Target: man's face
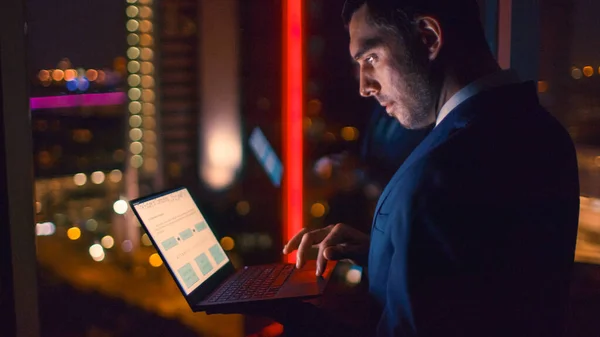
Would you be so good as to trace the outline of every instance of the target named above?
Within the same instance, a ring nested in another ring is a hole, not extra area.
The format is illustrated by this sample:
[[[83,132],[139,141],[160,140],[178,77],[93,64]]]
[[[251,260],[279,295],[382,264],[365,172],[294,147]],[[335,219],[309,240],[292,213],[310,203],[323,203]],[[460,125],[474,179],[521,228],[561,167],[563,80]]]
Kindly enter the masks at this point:
[[[406,47],[413,44],[416,49],[416,44],[409,42],[404,42],[389,32],[377,27],[368,21],[368,6],[364,5],[354,13],[349,25],[351,57],[358,63],[360,76],[360,95],[367,97],[372,96],[384,107],[389,115],[394,117],[405,127],[411,129],[425,128],[435,121],[434,105],[436,100],[430,74],[427,56]]]

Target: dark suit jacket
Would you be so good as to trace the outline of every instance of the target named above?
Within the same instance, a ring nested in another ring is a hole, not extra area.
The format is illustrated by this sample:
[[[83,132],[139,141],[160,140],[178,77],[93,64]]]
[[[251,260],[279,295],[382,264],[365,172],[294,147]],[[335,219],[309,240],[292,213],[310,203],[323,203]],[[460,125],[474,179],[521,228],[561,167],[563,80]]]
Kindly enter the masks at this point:
[[[360,154],[362,162],[366,164],[366,174],[369,180],[376,181],[382,188],[388,183],[393,175],[401,165],[417,146],[427,135],[432,130],[432,126],[424,129],[416,130],[411,130],[404,127],[393,117],[388,116],[386,109],[378,104],[373,112],[367,128],[364,133],[361,146]]]
[[[378,336],[503,336],[561,336],[570,272],[573,262],[579,210],[579,189],[576,156],[570,137],[554,118],[539,105],[534,83],[524,83],[500,87],[471,97],[460,105],[441,122],[412,153],[395,174],[380,197],[373,223],[368,269],[370,291],[381,306],[382,314],[378,327]]]

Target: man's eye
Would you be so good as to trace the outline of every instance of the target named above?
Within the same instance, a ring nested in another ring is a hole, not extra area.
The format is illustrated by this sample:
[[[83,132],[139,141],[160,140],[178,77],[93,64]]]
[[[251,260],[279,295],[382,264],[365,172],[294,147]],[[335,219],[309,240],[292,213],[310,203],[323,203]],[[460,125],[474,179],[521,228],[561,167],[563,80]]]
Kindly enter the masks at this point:
[[[375,61],[375,57],[373,56],[368,56],[365,61],[370,64],[373,64]]]

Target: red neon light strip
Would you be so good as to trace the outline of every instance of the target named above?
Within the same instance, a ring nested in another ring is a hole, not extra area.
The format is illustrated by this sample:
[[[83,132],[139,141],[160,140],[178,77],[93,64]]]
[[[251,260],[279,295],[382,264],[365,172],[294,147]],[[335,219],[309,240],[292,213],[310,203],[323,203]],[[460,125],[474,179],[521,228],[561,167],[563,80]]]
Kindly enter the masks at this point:
[[[284,31],[283,56],[284,90],[283,94],[285,103],[283,111],[284,153],[284,211],[285,224],[283,230],[284,245],[303,227],[303,145],[302,122],[303,98],[303,63],[302,12],[302,0],[285,0],[283,18]],[[286,257],[287,262],[294,263],[296,259],[296,254],[291,254]]]

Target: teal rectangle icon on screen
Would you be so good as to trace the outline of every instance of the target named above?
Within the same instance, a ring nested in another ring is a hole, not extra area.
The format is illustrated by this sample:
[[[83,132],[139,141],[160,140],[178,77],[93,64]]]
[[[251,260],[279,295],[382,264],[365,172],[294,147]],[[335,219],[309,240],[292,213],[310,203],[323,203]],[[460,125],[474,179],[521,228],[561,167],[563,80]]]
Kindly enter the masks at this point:
[[[195,258],[195,261],[201,271],[203,275],[207,275],[212,269],[213,267],[210,262],[206,254],[202,253],[201,255]]]
[[[192,237],[193,234],[191,229],[187,229],[183,231],[180,234],[181,239],[185,241],[186,240]]]
[[[178,245],[178,244],[177,240],[173,237],[170,238],[162,242],[162,244],[163,248],[167,251],[174,247]]]
[[[207,226],[206,222],[203,221],[195,225],[196,231],[200,232],[201,231],[207,228]]]
[[[190,263],[188,263],[179,269],[178,272],[187,288],[191,287],[194,284],[199,281],[199,279],[192,267]]]
[[[227,258],[226,257],[222,249],[219,245],[220,244],[217,244],[208,249],[210,250],[209,251],[213,257],[216,263],[219,264],[225,260]]]

